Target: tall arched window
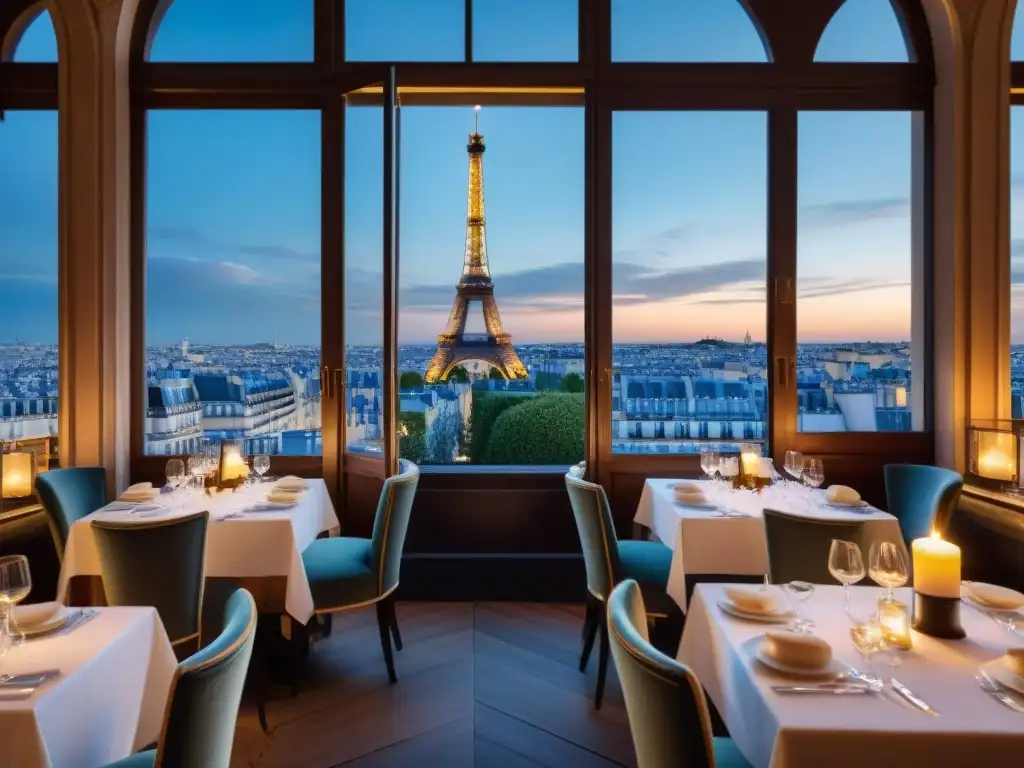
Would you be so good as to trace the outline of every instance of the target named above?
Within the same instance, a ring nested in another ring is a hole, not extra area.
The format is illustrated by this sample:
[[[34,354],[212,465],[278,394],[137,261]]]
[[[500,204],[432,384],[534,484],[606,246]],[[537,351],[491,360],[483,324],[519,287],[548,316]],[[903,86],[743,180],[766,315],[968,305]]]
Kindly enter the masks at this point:
[[[41,3],[13,2],[0,11],[0,53],[7,69],[6,88],[0,94],[0,188],[0,302],[4,312],[0,327],[0,440],[8,453],[34,453],[37,471],[44,471],[59,461],[58,426],[58,317],[60,313],[58,287],[58,246],[57,46],[50,18]],[[28,485],[16,488],[3,487],[5,502],[32,494]]]
[[[1024,418],[1024,105],[1024,23],[1019,6],[1015,16],[1011,42],[1011,80],[1010,150],[1010,354],[1011,409],[1007,416],[1014,418]]]
[[[133,308],[147,339],[135,350],[138,397],[134,447],[139,471],[158,473],[164,456],[203,439],[240,436],[275,454],[276,468],[321,473],[348,494],[364,492],[402,456],[445,469],[424,483],[468,491],[499,471],[519,473],[507,486],[538,494],[516,513],[541,517],[542,499],[564,501],[558,472],[583,459],[614,494],[631,495],[645,473],[696,470],[699,447],[709,442],[728,452],[755,441],[777,456],[789,448],[830,456],[829,482],[853,481],[887,460],[931,461],[928,301],[930,187],[925,159],[931,124],[932,57],[922,11],[915,0],[809,0],[779,5],[731,0],[551,0],[511,3],[488,0],[345,0],[311,16],[312,3],[263,0],[227,16],[216,2],[143,0],[135,35],[133,83],[137,169],[136,264],[147,277]],[[571,520],[539,521],[570,536]]]

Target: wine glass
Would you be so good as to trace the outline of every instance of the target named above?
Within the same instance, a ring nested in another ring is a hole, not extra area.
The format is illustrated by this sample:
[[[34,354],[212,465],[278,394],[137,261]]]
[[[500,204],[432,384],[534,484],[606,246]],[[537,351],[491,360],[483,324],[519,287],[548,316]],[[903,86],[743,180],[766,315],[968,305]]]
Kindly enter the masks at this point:
[[[792,450],[787,450],[785,454],[784,464],[784,468],[787,473],[797,481],[800,481],[804,470],[804,457],[801,452]]]
[[[172,495],[180,486],[185,478],[186,467],[183,460],[179,459],[172,459],[167,461],[165,472],[167,482],[167,486],[171,489]]]
[[[263,476],[270,468],[270,456],[265,454],[261,455],[256,455],[253,459],[253,468],[262,481]]]
[[[849,616],[850,612],[850,592],[849,587],[865,577],[865,569],[861,549],[856,543],[837,539],[833,539],[831,543],[828,566],[830,574],[844,586],[844,610]]]
[[[904,557],[898,546],[892,542],[880,542],[876,541],[871,544],[869,555],[869,575],[872,580],[887,590],[885,599],[890,600],[894,599],[893,589],[905,585],[909,578],[908,568]]]
[[[814,620],[803,618],[800,609],[800,604],[806,602],[813,594],[815,590],[814,584],[804,581],[795,580],[788,583],[783,586],[784,591],[793,609],[794,617],[789,628],[798,632],[809,632],[810,627],[814,627]]]
[[[14,606],[29,595],[32,587],[31,574],[27,557],[20,555],[13,555],[0,558],[0,609],[3,613],[2,638],[4,650],[12,646],[20,645],[24,640],[24,634],[14,631],[13,618]]]
[[[823,463],[820,458],[806,458],[804,462],[802,477],[804,484],[812,488],[818,488],[824,483],[824,474]]]
[[[706,478],[710,479],[712,470],[711,459],[711,446],[702,444],[699,449],[700,453],[700,464],[701,468],[704,473]]]
[[[196,486],[201,490],[199,485],[201,480],[208,472],[205,454],[201,453],[189,457],[188,462],[188,473],[191,475]]]

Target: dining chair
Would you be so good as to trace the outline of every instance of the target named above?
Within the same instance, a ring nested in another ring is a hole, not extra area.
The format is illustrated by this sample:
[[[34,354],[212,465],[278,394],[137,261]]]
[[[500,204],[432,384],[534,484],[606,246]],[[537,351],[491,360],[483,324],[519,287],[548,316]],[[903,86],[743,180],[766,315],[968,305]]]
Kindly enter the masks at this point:
[[[940,530],[945,527],[956,507],[964,482],[962,476],[951,470],[932,466],[905,464],[889,464],[884,467],[884,471],[888,512],[897,518],[905,543],[909,546],[914,539],[927,537],[935,526]]]
[[[37,476],[35,484],[37,494],[45,511],[59,560],[62,560],[70,529],[74,522],[108,504],[106,474],[103,467],[77,467],[50,470]]]
[[[596,637],[600,636],[597,682],[595,696],[595,709],[600,709],[603,696],[609,653],[605,603],[615,585],[627,578],[638,582],[645,595],[645,603],[651,607],[650,617],[668,617],[678,614],[679,609],[666,592],[672,557],[672,551],[659,542],[634,540],[618,541],[608,500],[603,488],[568,472],[565,481],[580,537],[586,572],[588,591],[583,636],[583,647],[579,667],[580,671],[585,671]]]
[[[828,570],[829,554],[832,540],[837,539],[855,542],[862,546],[863,521],[820,520],[770,509],[763,509],[763,518],[769,566],[769,578],[772,584],[783,584],[796,580],[805,581],[815,584],[832,584],[836,582]]]
[[[257,620],[257,609],[252,595],[246,589],[238,589],[230,597],[226,605],[223,630],[214,641],[179,664],[173,676],[164,715],[163,726],[155,749],[138,753],[111,764],[107,768],[143,768],[154,766],[165,768],[229,768],[239,706],[252,652]]]
[[[622,689],[639,768],[747,768],[751,765],[741,754],[732,739],[713,737],[709,711],[702,685],[692,670],[656,649],[649,640],[644,599],[638,582],[628,579],[615,586],[607,602],[607,614],[612,654]]]
[[[202,511],[184,516],[146,520],[93,520],[91,524],[100,560],[101,577],[108,606],[155,606],[173,646],[200,639],[202,603],[204,590],[204,564],[209,512]]]
[[[401,460],[399,474],[386,478],[378,503],[371,538],[333,537],[314,540],[301,555],[312,594],[315,613],[322,616],[375,604],[381,643],[390,683],[397,682],[393,658],[392,637],[395,649],[402,651],[402,644],[395,607],[394,592],[398,588],[403,548],[420,473],[418,467],[410,461]]]

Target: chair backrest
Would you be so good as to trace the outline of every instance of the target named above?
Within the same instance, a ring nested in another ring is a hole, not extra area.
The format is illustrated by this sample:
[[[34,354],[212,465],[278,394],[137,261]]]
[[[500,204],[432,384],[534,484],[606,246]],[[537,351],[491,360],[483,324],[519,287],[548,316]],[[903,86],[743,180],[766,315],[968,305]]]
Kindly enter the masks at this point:
[[[588,590],[597,598],[605,600],[618,581],[620,570],[619,550],[609,503],[602,487],[571,474],[566,474],[565,480],[580,538],[586,569]]]
[[[888,512],[898,519],[904,540],[908,543],[917,538],[928,537],[933,527],[943,529],[956,507],[963,485],[963,478],[956,472],[939,467],[907,464],[889,464],[884,467]]]
[[[855,542],[863,548],[862,539],[863,522],[857,521],[819,520],[769,509],[763,509],[763,516],[769,564],[769,576],[772,584],[781,584],[796,580],[806,581],[815,584],[836,584],[828,569],[829,554],[832,540],[837,539]],[[869,552],[863,551],[866,566]]]
[[[107,603],[113,606],[155,606],[173,645],[196,638],[200,631],[200,619],[204,582],[204,560],[209,513],[204,511],[181,517],[140,521],[93,520],[92,526],[100,560],[102,580]]]
[[[226,605],[223,631],[215,640],[198,652],[179,664],[174,676],[165,712],[164,724],[158,741],[155,765],[159,768],[191,768],[198,765],[207,768],[229,768],[239,705],[252,652],[257,620],[257,609],[252,595],[244,589],[238,589],[229,598]]]
[[[649,642],[645,607],[639,586],[632,580],[625,580],[615,588],[607,602],[607,621],[612,654],[622,689],[639,768],[712,768],[714,764],[712,733],[709,713],[702,686],[691,670],[654,648]]]
[[[372,548],[373,564],[378,580],[378,594],[384,594],[395,588],[399,582],[402,554],[420,472],[415,463],[402,459],[399,465],[399,474],[390,477],[385,480],[376,511],[372,535]]]
[[[59,558],[62,559],[70,529],[74,522],[104,506],[108,502],[105,470],[101,467],[79,467],[51,470],[38,475],[35,482],[36,491],[46,514]]]

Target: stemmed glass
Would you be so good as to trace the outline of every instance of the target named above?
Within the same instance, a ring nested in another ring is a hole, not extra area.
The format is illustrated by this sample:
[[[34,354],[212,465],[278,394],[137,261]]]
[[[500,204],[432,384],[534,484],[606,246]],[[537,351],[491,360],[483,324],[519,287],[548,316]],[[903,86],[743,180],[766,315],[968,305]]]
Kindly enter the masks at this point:
[[[844,610],[849,616],[850,612],[850,592],[849,587],[863,579],[865,575],[865,566],[860,548],[856,543],[837,539],[833,539],[831,543],[828,566],[830,574],[844,586]]]
[[[270,455],[256,455],[253,459],[253,468],[259,476],[262,482],[263,475],[270,469]]]
[[[820,458],[808,458],[804,460],[802,479],[803,483],[812,488],[818,488],[824,483],[824,474],[823,463]]]
[[[904,586],[908,581],[909,577],[907,564],[899,547],[894,542],[880,542],[876,541],[871,544],[869,555],[869,575],[871,579],[881,586],[887,589],[885,600],[894,600],[893,589]]]
[[[709,480],[714,480],[719,468],[719,452],[711,446],[707,445],[700,445],[700,463],[702,469]]]
[[[29,595],[32,585],[28,559],[20,554],[0,558],[0,611],[2,611],[2,625],[0,625],[0,656],[9,648],[24,643],[24,634],[14,631],[13,618],[14,606]]]
[[[202,489],[200,485],[201,480],[208,472],[207,464],[205,454],[200,454],[190,456],[188,460],[188,472],[191,476],[196,487],[200,492]]]
[[[798,632],[809,632],[810,627],[814,627],[814,621],[810,619],[804,619],[800,610],[800,604],[806,602],[813,594],[815,590],[814,584],[804,581],[795,580],[784,585],[783,589],[793,609],[794,617],[789,628]]]
[[[801,452],[792,450],[787,450],[785,454],[784,467],[785,471],[798,482],[801,480],[804,468],[804,457]]]
[[[175,495],[178,489],[185,480],[186,476],[186,471],[184,461],[180,459],[172,459],[167,461],[165,472],[168,487],[170,488],[172,497]]]

